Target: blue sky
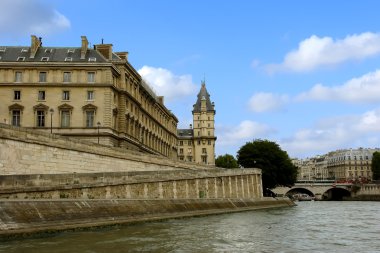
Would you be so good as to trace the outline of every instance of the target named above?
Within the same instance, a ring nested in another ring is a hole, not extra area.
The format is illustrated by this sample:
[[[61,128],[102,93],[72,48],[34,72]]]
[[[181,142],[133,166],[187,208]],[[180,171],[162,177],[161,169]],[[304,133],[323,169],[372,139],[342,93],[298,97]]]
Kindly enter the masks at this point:
[[[304,158],[343,148],[379,147],[380,121],[380,26],[380,1],[277,1],[169,0],[110,1],[32,0],[2,0],[0,12],[0,40],[2,45],[29,45],[31,33],[42,37],[44,46],[80,46],[80,35],[86,35],[91,44],[108,43],[112,43],[115,51],[129,51],[129,61],[151,85],[158,95],[165,95],[165,105],[174,112],[180,120],[179,128],[188,127],[192,120],[191,111],[202,81],[205,76],[207,88],[216,106],[217,155],[228,153],[235,155],[240,146],[256,138],[268,139],[276,142],[293,157]]]

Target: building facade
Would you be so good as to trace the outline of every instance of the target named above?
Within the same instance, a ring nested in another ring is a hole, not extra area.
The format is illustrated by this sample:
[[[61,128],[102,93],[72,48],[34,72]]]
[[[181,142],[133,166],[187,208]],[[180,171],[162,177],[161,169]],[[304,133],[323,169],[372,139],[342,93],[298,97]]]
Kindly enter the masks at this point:
[[[100,143],[106,145],[126,148],[161,155],[175,159],[177,158],[177,129],[178,119],[164,105],[163,98],[156,95],[128,61],[128,52],[112,52],[112,44],[103,44],[95,45],[93,49],[88,47],[87,37],[81,36],[81,47],[43,47],[40,39],[32,34],[30,46],[13,47],[0,46],[0,119],[5,123],[52,133]]]
[[[379,151],[379,149],[361,148],[356,149],[348,149],[332,151],[325,155],[300,160],[298,159],[293,159],[293,164],[298,167],[298,175],[297,179],[300,181],[319,181],[324,180],[347,181],[352,181],[359,180],[364,181],[372,179],[372,172],[371,168],[372,160],[372,156],[375,151]]]
[[[202,164],[215,165],[215,144],[216,140],[215,131],[215,116],[216,112],[214,103],[210,99],[210,95],[207,90],[205,82],[203,81],[199,92],[197,96],[197,100],[193,107],[193,123],[189,129],[178,129],[178,156],[180,160]]]

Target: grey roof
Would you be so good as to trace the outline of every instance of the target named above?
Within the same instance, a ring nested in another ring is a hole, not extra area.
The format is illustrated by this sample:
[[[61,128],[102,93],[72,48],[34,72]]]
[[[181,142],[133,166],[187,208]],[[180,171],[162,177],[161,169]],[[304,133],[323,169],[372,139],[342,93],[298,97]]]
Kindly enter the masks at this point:
[[[206,110],[209,111],[214,111],[214,107],[213,104],[210,99],[210,95],[207,91],[206,87],[205,82],[202,82],[201,88],[197,96],[197,100],[195,104],[193,106],[193,113],[196,112],[201,112],[201,102],[204,98],[206,101]]]
[[[25,57],[24,62],[40,62],[43,57],[49,57],[48,62],[64,62],[67,57],[71,58],[70,62],[89,62],[89,58],[96,58],[95,62],[99,62],[103,63],[107,61],[99,52],[93,49],[88,49],[86,54],[85,59],[81,59],[81,47],[40,47],[37,51],[34,58],[30,58],[30,47],[25,46],[11,47],[0,46],[0,62],[17,62],[19,57]]]
[[[193,137],[193,129],[177,129],[177,136],[180,137]]]

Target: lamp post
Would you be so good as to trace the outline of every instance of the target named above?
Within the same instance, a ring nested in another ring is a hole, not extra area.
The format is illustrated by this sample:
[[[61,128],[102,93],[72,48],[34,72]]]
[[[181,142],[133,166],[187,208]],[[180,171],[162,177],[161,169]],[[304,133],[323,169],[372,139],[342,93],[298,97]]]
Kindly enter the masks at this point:
[[[50,126],[51,133],[52,135],[52,127],[53,123],[52,122],[52,118],[54,111],[54,110],[52,107],[49,111],[51,116],[51,128]]]
[[[99,131],[101,123],[99,122],[97,122],[98,136],[98,145],[99,143]]]

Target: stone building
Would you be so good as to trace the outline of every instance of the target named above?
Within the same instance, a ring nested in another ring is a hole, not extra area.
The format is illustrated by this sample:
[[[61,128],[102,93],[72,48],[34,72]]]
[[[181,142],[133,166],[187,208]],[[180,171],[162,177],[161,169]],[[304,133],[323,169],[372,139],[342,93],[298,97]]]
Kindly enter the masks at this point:
[[[332,151],[325,155],[300,160],[296,159],[293,159],[293,163],[298,167],[298,175],[297,180],[302,181],[306,181],[335,180],[339,181],[366,180],[372,180],[372,174],[371,168],[372,160],[372,156],[375,151],[379,151],[379,149],[361,148],[356,149],[347,149]]]
[[[207,90],[205,82],[203,81],[199,92],[197,96],[197,100],[193,107],[193,123],[189,129],[178,129],[178,156],[180,160],[204,164],[215,165],[215,143],[216,139],[215,132],[215,116],[216,112],[214,103],[210,99],[210,95]]]
[[[112,52],[112,44],[103,44],[95,45],[93,49],[88,47],[87,37],[81,36],[81,47],[43,47],[41,40],[32,34],[30,46],[0,46],[0,120],[8,124],[30,128],[108,145],[147,152],[177,159],[177,118],[164,106],[163,99],[154,93],[128,61],[128,52]]]

